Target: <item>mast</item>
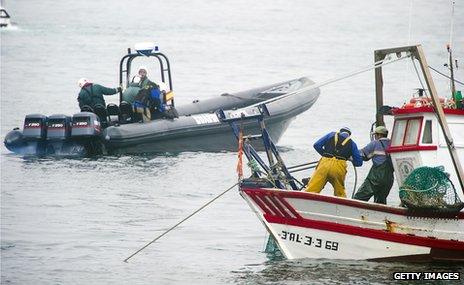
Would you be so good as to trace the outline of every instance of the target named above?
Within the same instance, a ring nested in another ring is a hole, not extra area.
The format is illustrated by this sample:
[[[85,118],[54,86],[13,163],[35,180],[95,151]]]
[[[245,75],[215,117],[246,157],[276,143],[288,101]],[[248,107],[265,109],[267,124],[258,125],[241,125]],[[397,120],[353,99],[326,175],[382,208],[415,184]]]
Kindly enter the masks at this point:
[[[450,80],[451,98],[455,101],[456,91],[454,77],[454,68],[452,52],[453,42],[454,19],[454,11],[455,1],[453,0],[451,2],[451,16],[450,35],[449,42],[447,46],[447,50],[449,55],[449,62],[450,76]],[[456,69],[457,67],[457,61],[456,63]]]
[[[451,93],[452,97],[450,98],[454,98],[456,91],[454,79],[454,67],[452,53],[452,49],[450,45],[447,45],[447,49],[449,54],[449,60],[450,78],[451,83],[450,85],[451,89]]]
[[[448,148],[461,188],[461,189],[464,194],[464,172],[461,165],[454,142],[451,135],[443,109],[439,101],[438,95],[430,73],[428,67],[422,47],[418,44],[415,54],[416,58],[418,59],[428,88],[431,96],[435,112],[437,116],[438,120],[443,132],[445,140],[447,144]]]

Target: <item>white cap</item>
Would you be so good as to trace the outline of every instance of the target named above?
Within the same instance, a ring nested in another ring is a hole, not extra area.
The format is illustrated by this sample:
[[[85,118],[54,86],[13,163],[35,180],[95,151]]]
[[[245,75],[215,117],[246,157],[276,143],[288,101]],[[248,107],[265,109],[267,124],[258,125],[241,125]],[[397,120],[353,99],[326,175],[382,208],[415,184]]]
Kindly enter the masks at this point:
[[[87,78],[80,78],[77,83],[78,83],[78,85],[81,89],[86,83],[90,83],[90,82]]]
[[[139,66],[137,73],[138,73],[142,70],[145,70],[145,72],[148,72],[147,68],[144,66]]]

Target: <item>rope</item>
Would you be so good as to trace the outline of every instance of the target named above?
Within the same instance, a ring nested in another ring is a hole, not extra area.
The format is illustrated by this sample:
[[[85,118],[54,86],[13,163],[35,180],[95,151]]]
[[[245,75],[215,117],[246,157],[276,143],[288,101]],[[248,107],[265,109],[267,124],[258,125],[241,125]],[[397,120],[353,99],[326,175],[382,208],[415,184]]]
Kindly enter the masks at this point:
[[[412,58],[412,62],[417,76],[422,88],[424,91],[427,97],[427,90],[424,85],[422,81],[419,73],[415,63],[414,58]]]
[[[376,62],[372,65],[366,67],[346,74],[341,76],[330,79],[318,84],[311,85],[293,92],[281,95],[250,106],[251,107],[255,107],[259,105],[270,103],[287,97],[295,95],[314,89],[331,84],[338,81],[355,76],[362,73],[399,61],[411,57],[409,52],[405,57],[401,57],[387,62],[383,62],[390,59],[390,57],[384,59]]]
[[[355,164],[352,164],[354,169],[355,176],[354,181],[354,185],[351,197],[351,199],[354,199],[354,197],[356,190],[358,177],[357,174],[357,170],[355,166],[353,165]]]
[[[124,262],[126,262],[134,256],[140,252],[159,239],[168,233],[187,220],[205,208],[213,202],[219,198],[232,189],[237,185],[238,185],[238,182],[237,182],[229,188],[224,191],[202,206],[173,226],[151,241],[131,255],[124,260]]]

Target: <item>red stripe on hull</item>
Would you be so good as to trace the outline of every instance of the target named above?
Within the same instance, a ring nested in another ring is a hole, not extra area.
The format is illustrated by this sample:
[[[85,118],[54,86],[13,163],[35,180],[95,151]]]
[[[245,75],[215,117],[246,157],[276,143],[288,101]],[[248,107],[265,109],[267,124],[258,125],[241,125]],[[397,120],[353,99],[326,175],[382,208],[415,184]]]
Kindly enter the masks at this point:
[[[277,189],[274,190],[257,188],[242,188],[242,191],[251,197],[260,194],[272,195],[281,198],[280,201],[294,214],[299,215],[287,202],[284,198],[292,198],[309,200],[325,202],[333,204],[342,205],[358,208],[399,215],[403,216],[414,217],[443,218],[460,219],[464,219],[464,212],[461,212],[455,216],[452,216],[448,214],[434,213],[427,214],[423,213],[414,213],[410,212],[405,208],[400,208],[379,204],[369,203],[361,201],[332,196],[328,196],[302,191],[284,191]]]

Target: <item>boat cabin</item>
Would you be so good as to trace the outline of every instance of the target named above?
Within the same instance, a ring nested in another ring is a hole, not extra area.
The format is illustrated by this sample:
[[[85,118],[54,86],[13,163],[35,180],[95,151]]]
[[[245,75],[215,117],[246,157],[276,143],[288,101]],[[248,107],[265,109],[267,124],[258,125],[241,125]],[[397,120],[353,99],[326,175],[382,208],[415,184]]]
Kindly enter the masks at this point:
[[[454,172],[453,166],[444,135],[440,128],[439,122],[429,102],[416,101],[405,104],[402,108],[393,109],[394,123],[391,135],[391,145],[387,150],[391,155],[395,171],[397,184],[401,186],[406,177],[417,167],[426,166],[436,167],[443,166],[446,172]],[[448,108],[444,107],[444,111],[453,140],[460,160],[464,162],[464,110]],[[451,179],[455,186],[459,185],[456,175],[451,175]]]

